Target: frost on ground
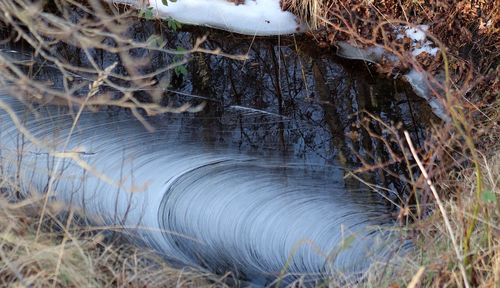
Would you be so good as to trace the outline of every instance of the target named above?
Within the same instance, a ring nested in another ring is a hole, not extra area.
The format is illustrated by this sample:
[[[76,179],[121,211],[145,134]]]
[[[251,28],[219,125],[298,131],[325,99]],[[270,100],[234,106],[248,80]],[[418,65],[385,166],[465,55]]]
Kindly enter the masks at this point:
[[[291,34],[303,31],[304,27],[299,20],[294,14],[282,10],[280,4],[280,0],[244,0],[240,1],[228,0],[178,0],[174,2],[166,0],[150,0],[142,5],[140,0],[107,0],[116,3],[129,5],[141,8],[151,7],[154,15],[159,18],[174,19],[182,23],[210,27],[248,35],[262,35],[260,36]]]

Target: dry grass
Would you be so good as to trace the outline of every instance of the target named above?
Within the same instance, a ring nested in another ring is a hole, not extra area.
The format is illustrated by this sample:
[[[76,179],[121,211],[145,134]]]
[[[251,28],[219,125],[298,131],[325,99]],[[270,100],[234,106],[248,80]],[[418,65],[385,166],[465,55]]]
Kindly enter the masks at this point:
[[[377,70],[392,77],[413,68],[434,75],[444,70],[444,77],[432,79],[434,89],[433,96],[442,102],[451,121],[432,127],[428,139],[413,152],[398,125],[389,125],[369,115],[363,125],[374,140],[380,142],[391,157],[386,163],[365,166],[354,173],[382,170],[390,175],[396,175],[399,171],[393,171],[388,163],[403,163],[407,170],[404,174],[407,182],[407,190],[401,192],[402,203],[399,218],[408,227],[408,236],[417,243],[417,253],[408,257],[408,264],[385,273],[373,273],[367,282],[368,286],[381,287],[385,286],[464,287],[500,287],[500,226],[500,190],[498,184],[500,161],[500,140],[499,59],[500,17],[498,1],[452,1],[444,0],[416,1],[396,0],[374,1],[353,0],[339,1],[332,0],[314,1],[289,0],[281,2],[283,6],[293,11],[303,9],[299,15],[312,22],[311,26],[318,28],[309,34],[322,47],[335,46],[338,41],[347,41],[360,47],[377,46],[398,57],[400,61],[396,66],[393,62],[379,63]],[[405,39],[396,39],[397,29],[402,25],[412,26],[429,24],[430,39],[442,50],[435,59],[425,53],[415,59],[411,54],[410,46]],[[374,124],[383,130],[384,137],[371,128]],[[420,158],[423,164],[420,168],[415,164]]]
[[[498,74],[498,53],[500,33],[500,6],[496,0],[485,1],[447,0],[416,1],[412,0],[392,0],[376,1],[354,0],[339,1],[333,0],[282,0],[282,6],[300,15],[309,22],[311,27],[317,28],[309,33],[312,39],[323,47],[334,47],[340,41],[347,41],[360,46],[370,46],[377,45],[396,55],[402,62],[396,68],[393,63],[387,66],[379,65],[381,72],[389,74],[397,74],[416,64],[429,71],[435,72],[443,69],[444,62],[441,54],[436,60],[424,53],[416,59],[418,63],[412,63],[407,39],[396,39],[397,28],[403,25],[414,26],[428,24],[431,38],[435,43],[443,48],[449,63],[450,75],[454,83],[460,87],[467,85],[481,85],[485,87],[498,86],[498,81],[494,80]]]
[[[459,269],[460,261],[455,254],[452,241],[442,217],[437,213],[432,213],[424,219],[416,222],[412,225],[412,231],[418,250],[413,255],[409,256],[407,264],[404,269],[396,269],[391,276],[386,279],[386,283],[405,286],[419,268],[425,269],[421,278],[418,282],[421,287],[464,287],[464,282]],[[480,209],[470,242],[472,243],[468,253],[471,257],[470,266],[465,269],[471,270],[466,283],[471,287],[498,287],[500,279],[500,272],[499,268],[500,250],[498,216],[495,202],[481,200]],[[451,184],[456,188],[454,200],[444,200],[444,208],[449,219],[457,242],[463,244],[468,224],[473,220],[474,216],[470,208],[477,204],[476,200],[471,190],[475,183],[474,171],[470,169],[465,169],[454,175],[448,177],[445,187]],[[500,171],[500,156],[498,152],[493,158],[482,161],[482,167],[486,174],[484,180],[485,188],[489,191],[494,191],[498,194],[500,190],[497,176]],[[441,188],[440,192],[449,192],[445,189]],[[402,281],[395,281],[395,279],[405,279]]]
[[[281,0],[281,5],[284,10],[290,11],[304,20],[308,24],[310,28],[314,30],[318,28],[321,22],[320,19],[326,17],[326,15],[323,2],[316,0]]]
[[[427,140],[412,151],[409,146],[415,144],[411,140],[407,141],[406,133],[397,125],[389,125],[368,114],[364,127],[375,141],[380,141],[390,156],[385,163],[368,164],[356,171],[354,175],[368,171],[382,171],[388,175],[398,175],[407,182],[407,188],[400,193],[401,200],[398,218],[408,238],[415,243],[415,250],[391,267],[381,266],[373,266],[364,285],[368,287],[404,287],[412,283],[418,287],[499,287],[500,225],[500,181],[498,177],[500,170],[500,128],[498,124],[500,111],[498,102],[483,110],[481,116],[471,117],[467,126],[472,128],[472,136],[476,153],[472,153],[467,147],[465,136],[459,133],[453,123],[442,123],[432,128]],[[395,171],[391,163],[402,163],[408,171]],[[384,138],[372,129],[373,125],[379,125],[384,134]],[[370,185],[374,190],[381,190],[375,185]],[[416,273],[422,270],[421,275],[415,278]],[[479,194],[477,181],[481,182]]]
[[[9,93],[27,102],[37,102],[68,106],[73,109],[76,122],[82,109],[100,109],[112,106],[128,109],[150,129],[143,116],[169,112],[193,111],[200,108],[187,103],[178,107],[165,106],[161,103],[164,87],[158,84],[167,72],[186,62],[189,53],[212,53],[230,57],[218,51],[200,49],[201,39],[185,52],[168,49],[153,36],[144,41],[137,40],[130,30],[130,21],[138,21],[136,14],[111,7],[99,1],[46,1],[2,0],[0,4],[0,44],[8,43],[22,52],[17,54],[0,53],[0,93]],[[43,196],[35,191],[21,191],[16,179],[2,174],[0,181],[0,287],[123,287],[224,286],[216,276],[203,272],[171,267],[163,259],[146,249],[129,245],[119,233],[102,232],[102,227],[95,228],[84,225],[84,215],[76,215],[75,211],[63,210],[61,205],[49,201],[51,186]],[[150,62],[152,52],[176,59],[169,65],[144,73]],[[35,143],[39,143],[26,129],[21,129],[22,134]],[[93,169],[79,158],[71,158],[84,168]],[[104,53],[116,62],[105,62],[99,57]],[[49,78],[42,73],[50,69]]]
[[[24,201],[9,202],[3,196],[0,200],[0,287],[161,287],[187,286],[192,287],[209,286],[210,275],[204,275],[200,272],[177,269],[167,266],[163,260],[148,250],[130,246],[119,241],[111,241],[109,235],[92,231],[92,227],[82,227],[71,222],[74,218],[60,215],[61,208],[52,203],[47,211],[50,216],[44,221],[42,231],[38,238],[36,234],[42,200],[37,201],[32,198]],[[6,190],[10,187],[1,187]]]

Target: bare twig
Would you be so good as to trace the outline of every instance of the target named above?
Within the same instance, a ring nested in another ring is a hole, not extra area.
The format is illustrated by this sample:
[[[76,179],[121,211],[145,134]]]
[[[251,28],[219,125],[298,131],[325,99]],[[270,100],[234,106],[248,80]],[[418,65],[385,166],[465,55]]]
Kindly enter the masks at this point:
[[[459,247],[457,243],[456,238],[447,215],[446,211],[441,201],[436,189],[427,173],[427,172],[420,159],[413,145],[412,141],[408,132],[404,130],[404,134],[409,147],[412,154],[427,183],[430,188],[438,206],[445,223],[446,228],[449,234],[456,255],[458,259],[458,263],[460,271],[462,275],[464,284],[466,288],[470,287],[468,280],[467,275],[465,268],[463,264],[463,256],[461,255]]]

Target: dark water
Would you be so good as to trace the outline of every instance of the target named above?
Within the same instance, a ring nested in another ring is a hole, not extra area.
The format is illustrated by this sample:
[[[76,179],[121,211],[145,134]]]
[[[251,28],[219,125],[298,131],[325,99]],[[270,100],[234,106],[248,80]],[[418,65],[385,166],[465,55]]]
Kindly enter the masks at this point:
[[[410,93],[408,87],[372,74],[364,63],[346,62],[331,56],[329,52],[315,50],[307,41],[291,38],[254,39],[220,32],[192,30],[177,33],[165,32],[158,24],[138,23],[129,28],[139,41],[147,39],[153,34],[162,34],[169,48],[191,47],[198,37],[209,35],[203,47],[209,49],[220,48],[228,54],[248,54],[249,60],[239,61],[216,55],[196,54],[190,56],[184,72],[167,71],[151,77],[159,83],[133,94],[140,99],[151,102],[153,93],[161,90],[161,101],[164,105],[205,104],[204,109],[197,113],[167,114],[147,119],[156,132],[147,132],[128,112],[112,109],[95,114],[85,113],[72,144],[103,150],[90,160],[98,167],[108,171],[119,171],[120,158],[130,151],[138,162],[137,175],[155,175],[159,182],[151,186],[163,191],[158,201],[145,200],[138,196],[138,203],[149,211],[150,217],[142,215],[117,222],[128,224],[135,222],[177,232],[181,237],[166,233],[161,237],[139,232],[147,244],[177,261],[221,273],[228,271],[254,281],[272,281],[280,272],[297,241],[306,237],[313,239],[322,250],[330,251],[339,245],[340,234],[344,226],[363,235],[345,255],[330,262],[307,249],[296,252],[289,270],[291,274],[330,275],[332,270],[359,272],[366,268],[365,247],[374,246],[376,232],[363,230],[365,226],[392,225],[395,204],[407,194],[405,167],[394,161],[384,139],[397,150],[382,122],[396,124],[409,131],[416,142],[424,138],[425,128],[433,117],[427,104]],[[67,111],[47,112],[41,107],[44,117],[29,124],[41,136],[62,125],[62,132],[71,118]],[[135,57],[148,58],[151,64],[136,68],[142,73],[148,73],[168,65],[176,57],[143,49],[130,51]],[[65,82],[52,64],[41,62],[35,58],[32,67],[35,79],[50,80],[51,87],[62,88]],[[84,51],[60,44],[56,54],[66,61],[86,67],[91,65]],[[369,190],[365,184],[348,175],[350,171],[376,163],[388,163],[385,171],[381,169],[356,174],[363,181],[382,187],[379,194]],[[120,59],[116,54],[91,50],[92,60],[103,68]],[[31,52],[20,45],[9,45],[1,53],[10,57],[31,58]],[[85,203],[93,213],[106,215],[110,209],[105,198],[92,203]],[[72,78],[71,85],[89,84],[93,75],[81,73]],[[185,240],[184,236],[192,237],[204,243],[202,247]],[[119,64],[114,72],[126,74],[126,69]],[[115,224],[117,218],[107,215],[104,221]],[[90,186],[96,190],[103,185],[98,181]],[[84,94],[88,85],[74,92]],[[70,168],[68,173],[77,173],[78,168]],[[112,88],[108,87],[102,91],[114,93]]]
[[[263,155],[271,154],[300,161],[311,169],[334,166],[343,171],[359,168],[361,163],[370,164],[392,162],[386,146],[372,135],[388,136],[382,123],[369,118],[369,114],[387,124],[401,124],[401,130],[408,130],[416,143],[425,138],[424,131],[431,121],[436,119],[426,102],[412,94],[411,89],[403,84],[379,77],[370,71],[367,63],[343,61],[332,56],[333,51],[317,51],[309,41],[291,38],[256,39],[212,31],[204,48],[212,49],[220,48],[227,53],[239,55],[248,53],[249,61],[236,61],[221,57],[199,54],[195,55],[187,66],[188,74],[182,77],[172,76],[170,91],[176,91],[167,94],[167,102],[182,103],[186,101],[195,101],[193,97],[183,96],[178,93],[200,96],[206,99],[207,106],[201,113],[182,122],[186,127],[193,127],[204,142],[214,146],[225,146],[238,147],[241,151]],[[402,195],[407,186],[400,181],[400,177],[379,171],[362,175],[365,180],[391,189],[395,194]],[[197,37],[206,35],[196,31],[192,33],[182,33],[170,40],[175,47],[190,47]],[[396,175],[404,175],[406,168],[396,164],[387,166]],[[346,179],[344,185],[359,188],[359,182]],[[139,31],[144,29],[141,25]]]
[[[391,157],[382,142],[371,136],[368,130],[376,134],[384,134],[384,127],[377,121],[368,119],[368,113],[388,124],[402,123],[401,129],[409,130],[417,144],[422,138],[425,128],[434,117],[426,102],[412,94],[410,88],[400,83],[382,78],[369,71],[368,63],[344,61],[333,56],[333,51],[316,50],[310,40],[290,38],[254,38],[210,30],[201,30],[190,28],[184,32],[169,32],[163,25],[144,22],[132,25],[129,32],[139,41],[146,41],[153,35],[159,35],[171,50],[190,49],[199,37],[209,36],[202,47],[208,49],[219,49],[229,54],[250,56],[246,61],[232,60],[226,57],[203,54],[196,54],[189,56],[185,74],[168,71],[154,75],[151,79],[158,83],[133,95],[150,102],[152,91],[164,90],[161,96],[163,104],[180,105],[187,102],[195,104],[206,103],[206,108],[197,114],[165,115],[165,121],[176,121],[187,130],[194,130],[195,137],[207,145],[235,147],[244,152],[264,155],[271,154],[297,159],[310,166],[338,166],[349,171],[360,167],[363,159],[367,164],[390,161]],[[89,54],[94,63],[104,69],[116,61],[120,62],[119,55],[96,50],[83,51],[68,45],[58,45],[54,54],[70,63],[90,68]],[[152,73],[183,57],[143,49],[134,49],[129,53],[138,59],[151,62],[136,69],[141,73]],[[40,63],[31,67],[38,79],[50,81],[56,87],[63,87],[63,79],[52,64]],[[370,181],[391,189],[400,194],[406,187],[395,177],[381,172],[362,175]],[[93,75],[80,73],[69,83],[73,86],[82,85],[82,94]],[[389,168],[397,174],[403,174],[405,169],[395,164]],[[114,71],[118,74],[127,75],[127,69],[119,64]],[[22,44],[3,48],[22,51]],[[30,58],[30,51],[24,51],[25,56]]]

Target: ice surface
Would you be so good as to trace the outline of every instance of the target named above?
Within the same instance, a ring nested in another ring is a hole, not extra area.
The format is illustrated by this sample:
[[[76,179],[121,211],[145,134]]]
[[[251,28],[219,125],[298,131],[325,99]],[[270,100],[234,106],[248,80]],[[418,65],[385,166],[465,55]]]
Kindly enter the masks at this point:
[[[420,97],[425,99],[429,104],[433,111],[433,113],[444,121],[447,122],[451,121],[451,120],[445,111],[446,110],[443,104],[435,97],[434,97],[430,87],[431,87],[432,83],[429,79],[428,73],[424,71],[419,71],[415,69],[411,69],[408,73],[404,75],[404,79],[411,85],[415,93]]]

